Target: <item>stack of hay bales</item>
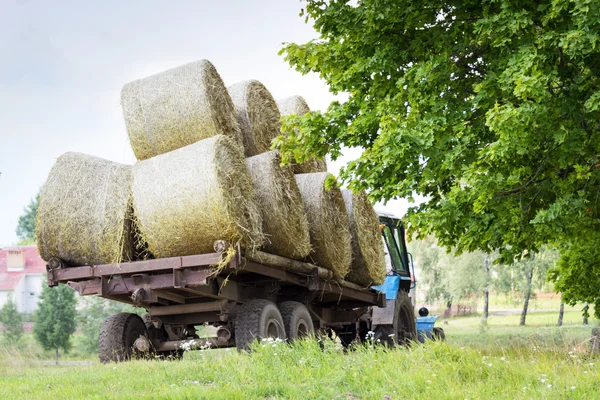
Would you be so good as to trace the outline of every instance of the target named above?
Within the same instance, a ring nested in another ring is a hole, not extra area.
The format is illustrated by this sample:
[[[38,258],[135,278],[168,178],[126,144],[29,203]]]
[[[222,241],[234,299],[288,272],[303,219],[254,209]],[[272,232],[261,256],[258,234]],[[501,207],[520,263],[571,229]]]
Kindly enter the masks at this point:
[[[293,259],[309,261],[332,271],[337,280],[345,277],[359,284],[381,283],[382,275],[382,253],[377,217],[364,195],[343,194],[336,186],[326,190],[326,181],[336,181],[327,171],[324,160],[315,160],[282,168],[278,151],[270,151],[272,139],[280,134],[280,115],[303,114],[310,111],[303,98],[295,96],[276,103],[264,85],[254,80],[239,83],[227,89],[213,65],[205,60],[191,63],[126,84],[122,89],[121,100],[125,122],[131,145],[138,162],[132,167],[76,153],[68,153],[58,159],[42,191],[38,215],[37,239],[42,257],[46,260],[57,256],[71,265],[92,265],[134,260],[142,254],[139,244],[143,244],[145,253],[157,258],[213,252],[214,241],[225,240],[251,250],[263,247],[267,252]]]
[[[131,185],[131,167],[79,153],[66,153],[58,159],[41,191],[36,224],[36,239],[42,259],[60,258],[69,265],[91,265],[133,260],[135,255],[135,248],[132,230]]]
[[[277,103],[282,116],[295,115],[301,116],[309,112],[310,110],[305,100],[300,96],[297,95],[278,100]],[[302,163],[293,162],[294,172],[296,174],[323,172],[327,172],[327,166],[324,159],[313,158]]]

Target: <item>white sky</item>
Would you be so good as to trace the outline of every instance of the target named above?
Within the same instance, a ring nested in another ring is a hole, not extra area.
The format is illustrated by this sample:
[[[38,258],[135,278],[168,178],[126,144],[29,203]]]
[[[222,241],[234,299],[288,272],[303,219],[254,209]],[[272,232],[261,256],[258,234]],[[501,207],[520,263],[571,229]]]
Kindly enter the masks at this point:
[[[317,35],[298,15],[303,4],[296,0],[214,1],[127,1],[106,0],[95,2],[82,1],[0,0],[0,246],[17,242],[15,231],[19,215],[43,184],[56,158],[67,151],[77,151],[128,164],[135,162],[128,140],[119,103],[120,89],[127,82],[194,60],[208,59],[215,65],[227,86],[242,80],[256,79],[264,83],[276,99],[296,94],[304,96],[312,109],[325,109],[333,97],[316,75],[304,76],[291,69],[278,53],[284,42],[304,43]],[[336,174],[342,164],[360,155],[358,150],[349,150],[343,160],[328,164],[330,171]],[[407,210],[405,201],[392,201],[384,208],[401,216]]]

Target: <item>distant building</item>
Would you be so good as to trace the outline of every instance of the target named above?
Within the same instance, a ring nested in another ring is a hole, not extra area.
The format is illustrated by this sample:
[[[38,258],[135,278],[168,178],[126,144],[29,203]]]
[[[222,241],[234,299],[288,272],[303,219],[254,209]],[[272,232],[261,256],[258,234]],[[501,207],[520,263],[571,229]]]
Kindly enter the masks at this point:
[[[0,308],[4,305],[10,295],[16,303],[18,311],[24,313],[32,313],[36,310],[43,285],[46,279],[46,264],[39,256],[36,245],[32,246],[25,246],[7,247],[0,249]]]

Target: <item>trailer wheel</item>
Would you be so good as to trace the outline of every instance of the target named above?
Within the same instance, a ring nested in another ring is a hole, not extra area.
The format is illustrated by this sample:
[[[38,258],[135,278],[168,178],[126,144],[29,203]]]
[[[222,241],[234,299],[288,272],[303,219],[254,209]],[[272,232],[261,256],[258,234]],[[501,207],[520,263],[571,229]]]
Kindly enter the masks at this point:
[[[309,311],[302,303],[293,301],[287,301],[279,304],[279,309],[281,313],[287,338],[293,340],[309,336],[314,336],[314,325]]]
[[[235,323],[235,339],[237,350],[249,350],[249,346],[255,339],[271,337],[285,340],[286,336],[284,324],[280,311],[274,303],[268,300],[256,299],[248,302],[241,306],[237,313]]]
[[[149,336],[145,325],[143,321],[138,315],[130,313],[120,313],[108,317],[104,321],[100,329],[99,338],[99,358],[102,363],[127,361],[131,359],[136,352],[133,347],[134,343],[140,336]]]

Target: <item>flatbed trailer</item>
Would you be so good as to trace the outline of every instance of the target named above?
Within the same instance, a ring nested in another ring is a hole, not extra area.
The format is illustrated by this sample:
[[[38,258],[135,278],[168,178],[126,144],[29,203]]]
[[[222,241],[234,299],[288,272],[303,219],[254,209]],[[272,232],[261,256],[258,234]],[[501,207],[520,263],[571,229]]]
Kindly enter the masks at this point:
[[[305,306],[313,323],[311,329],[304,327],[306,334],[328,329],[339,330],[348,325],[356,324],[373,306],[385,308],[386,300],[382,293],[369,287],[364,288],[350,282],[335,279],[330,271],[312,264],[258,251],[245,255],[239,247],[230,261],[223,265],[227,245],[220,241],[215,244],[215,253],[92,266],[66,267],[59,259],[52,259],[47,265],[49,287],[64,283],[82,295],[95,295],[145,308],[148,312],[144,322],[148,334],[141,329],[123,345],[124,349],[108,349],[118,353],[118,359],[128,356],[126,348],[132,346],[141,351],[147,349],[159,354],[170,355],[185,347],[229,347],[248,348],[247,340],[240,339],[239,322],[245,318],[240,314],[243,305],[257,300],[274,304],[297,304]],[[201,339],[195,336],[194,325],[211,324],[218,329],[215,337]],[[285,338],[285,334],[274,329],[269,336]],[[123,332],[101,332],[101,337],[114,335],[119,336]],[[262,327],[250,327],[251,334],[259,334]],[[109,361],[114,358],[108,354],[103,357]],[[143,335],[149,340],[136,341]],[[301,331],[288,336],[301,336]]]
[[[153,354],[157,356],[180,357],[184,350],[199,348],[235,347],[245,351],[254,339],[268,337],[290,340],[319,333],[336,335],[346,346],[356,340],[364,340],[369,332],[375,332],[375,340],[393,345],[408,340],[416,340],[416,327],[413,307],[408,295],[411,282],[402,224],[383,216],[382,233],[393,265],[384,284],[376,289],[336,279],[331,271],[310,263],[299,261],[260,251],[246,252],[238,246],[233,249],[225,241],[216,241],[212,253],[101,265],[70,267],[57,258],[47,261],[48,285],[66,284],[83,296],[94,295],[147,309],[144,319],[133,313],[122,313],[111,316],[104,321],[99,335],[99,355],[102,362],[127,360],[135,354]],[[194,327],[202,324],[214,327],[214,337],[199,338]]]

